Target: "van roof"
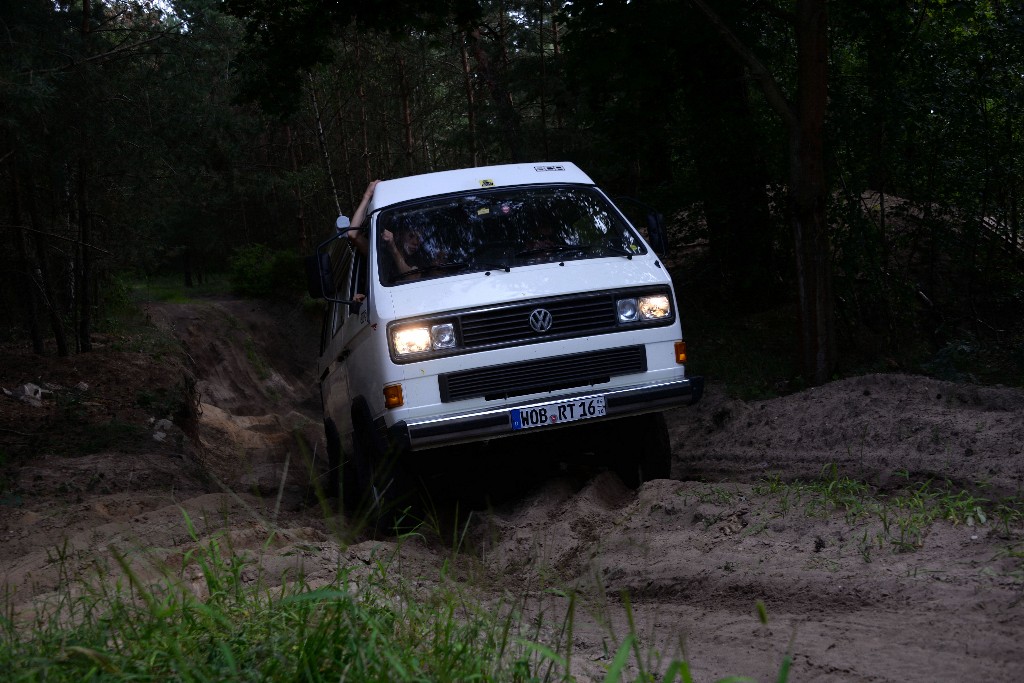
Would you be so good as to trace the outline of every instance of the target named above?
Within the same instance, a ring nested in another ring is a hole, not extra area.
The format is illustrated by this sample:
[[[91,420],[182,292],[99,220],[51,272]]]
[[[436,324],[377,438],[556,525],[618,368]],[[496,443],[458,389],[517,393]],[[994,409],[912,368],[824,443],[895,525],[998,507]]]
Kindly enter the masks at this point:
[[[381,181],[376,187],[370,209],[375,210],[406,201],[456,192],[470,191],[495,187],[536,184],[566,183],[594,185],[593,181],[572,162],[534,162],[467,168],[423,174]]]

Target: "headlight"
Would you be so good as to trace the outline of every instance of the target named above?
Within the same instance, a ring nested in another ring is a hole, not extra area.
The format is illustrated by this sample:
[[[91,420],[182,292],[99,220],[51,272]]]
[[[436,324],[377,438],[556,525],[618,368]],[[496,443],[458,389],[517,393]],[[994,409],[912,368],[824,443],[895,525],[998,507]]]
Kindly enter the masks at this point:
[[[670,298],[663,294],[658,294],[632,298],[617,299],[616,310],[619,323],[631,323],[663,319],[671,316],[671,309]]]
[[[655,295],[639,298],[639,308],[640,318],[646,320],[651,320],[664,318],[671,315],[671,308],[668,297],[664,295]]]
[[[456,345],[456,340],[453,323],[445,323],[432,326],[430,332],[432,343],[434,349],[443,349],[454,348]]]
[[[634,297],[629,299],[622,299],[617,301],[617,313],[619,322],[632,322],[638,320],[638,302]]]
[[[395,350],[398,355],[403,355],[415,353],[421,353],[430,350],[432,346],[430,331],[427,327],[414,327],[410,328],[402,328],[394,330],[392,334],[392,339]]]
[[[423,325],[397,328],[392,331],[392,343],[396,353],[399,356],[422,353],[433,350],[453,349],[457,346],[456,337],[453,323],[442,323],[429,326]]]

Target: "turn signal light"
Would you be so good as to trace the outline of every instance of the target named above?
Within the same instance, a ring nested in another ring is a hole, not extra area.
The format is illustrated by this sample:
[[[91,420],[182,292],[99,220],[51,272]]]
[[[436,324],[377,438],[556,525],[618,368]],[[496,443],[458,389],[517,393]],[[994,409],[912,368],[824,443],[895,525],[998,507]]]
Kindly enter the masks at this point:
[[[392,409],[400,407],[404,404],[404,400],[401,384],[396,384],[384,387],[383,391],[385,402],[385,407],[388,409]]]
[[[675,350],[675,357],[677,364],[685,364],[687,361],[686,341],[677,341],[674,346]]]

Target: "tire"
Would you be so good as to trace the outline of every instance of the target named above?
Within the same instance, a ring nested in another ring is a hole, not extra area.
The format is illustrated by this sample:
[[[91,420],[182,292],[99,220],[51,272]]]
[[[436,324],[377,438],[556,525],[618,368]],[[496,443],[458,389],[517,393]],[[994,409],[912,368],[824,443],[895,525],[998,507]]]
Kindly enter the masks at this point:
[[[663,413],[651,413],[643,415],[626,418],[608,423],[608,450],[609,465],[627,486],[634,488],[647,481],[669,478],[671,466],[671,446],[666,421]]]
[[[337,499],[339,503],[339,508],[348,511],[356,510],[358,497],[358,482],[353,454],[343,452],[340,436],[334,421],[328,418],[324,422],[325,434],[328,456],[328,467],[325,494],[328,499]]]
[[[414,489],[408,470],[406,454],[403,449],[392,443],[374,427],[369,411],[364,402],[359,402],[353,406],[353,435],[355,470],[357,485],[356,501],[359,521],[364,521],[383,531],[393,531],[400,525],[405,526],[412,502]]]

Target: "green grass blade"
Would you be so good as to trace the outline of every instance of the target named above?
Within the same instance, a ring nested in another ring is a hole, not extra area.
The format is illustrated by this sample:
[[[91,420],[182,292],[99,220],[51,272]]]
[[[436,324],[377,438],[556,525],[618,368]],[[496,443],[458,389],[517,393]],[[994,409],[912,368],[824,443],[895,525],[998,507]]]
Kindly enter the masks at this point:
[[[622,680],[622,674],[631,652],[634,639],[633,635],[628,635],[620,645],[604,679],[605,683],[617,683]]]

